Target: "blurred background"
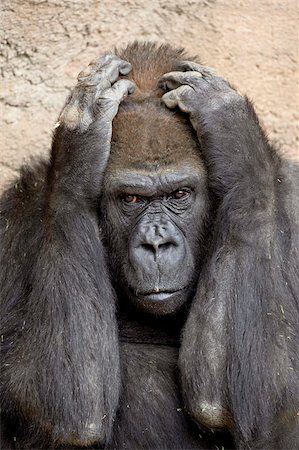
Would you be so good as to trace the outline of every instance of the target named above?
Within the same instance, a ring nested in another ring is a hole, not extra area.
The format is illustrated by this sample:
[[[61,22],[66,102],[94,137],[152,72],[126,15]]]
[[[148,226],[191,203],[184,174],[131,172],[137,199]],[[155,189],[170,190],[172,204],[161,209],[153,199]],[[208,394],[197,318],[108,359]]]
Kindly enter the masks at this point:
[[[299,100],[298,83],[298,0],[254,0],[250,1],[220,0],[63,0],[1,0],[0,54],[1,80],[0,103],[1,130],[0,137],[0,190],[15,176],[20,165],[34,155],[47,155],[50,147],[51,131],[69,90],[75,83],[77,74],[93,59],[116,46],[124,46],[135,39],[167,42],[180,47],[185,47],[191,55],[199,55],[203,63],[216,68],[218,72],[229,79],[241,92],[246,93],[253,101],[270,138],[277,143],[288,156],[293,158],[299,155],[298,146],[298,104]]]

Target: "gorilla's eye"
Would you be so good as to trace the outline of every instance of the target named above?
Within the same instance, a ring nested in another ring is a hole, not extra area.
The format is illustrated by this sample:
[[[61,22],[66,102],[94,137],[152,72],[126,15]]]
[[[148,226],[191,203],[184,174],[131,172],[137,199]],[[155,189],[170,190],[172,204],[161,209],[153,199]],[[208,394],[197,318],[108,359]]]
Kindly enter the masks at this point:
[[[142,201],[142,200],[139,196],[135,195],[125,195],[123,198],[123,200],[124,202],[129,204],[138,203]]]
[[[179,189],[171,194],[171,198],[178,200],[184,199],[190,196],[190,190],[188,189]]]

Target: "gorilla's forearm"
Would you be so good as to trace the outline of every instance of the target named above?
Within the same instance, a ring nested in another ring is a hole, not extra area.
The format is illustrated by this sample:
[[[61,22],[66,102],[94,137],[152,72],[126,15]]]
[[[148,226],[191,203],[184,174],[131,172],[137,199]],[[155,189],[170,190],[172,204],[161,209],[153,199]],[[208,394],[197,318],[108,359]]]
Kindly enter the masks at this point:
[[[2,398],[4,409],[12,410],[8,405],[15,403],[14,423],[18,418],[22,422],[24,415],[31,430],[30,437],[32,446],[39,446],[39,430],[43,437],[48,436],[48,441],[71,442],[84,436],[87,442],[96,440],[105,441],[110,434],[113,418],[118,401],[119,385],[119,366],[118,343],[114,310],[114,300],[105,261],[103,247],[99,238],[96,218],[84,209],[60,212],[51,223],[45,214],[44,177],[45,168],[38,168],[34,172],[28,171],[1,199],[1,297],[3,322],[1,327],[2,341]]]
[[[125,80],[116,81],[121,71],[126,73],[131,69],[129,64],[112,55],[105,55],[79,81],[62,111],[54,137],[50,163],[36,168],[24,170],[23,177],[1,198],[1,300],[5,319],[1,331],[3,339],[2,372],[4,410],[11,410],[10,404],[16,404],[13,421],[26,419],[30,430],[22,445],[36,447],[42,444],[40,435],[49,443],[85,446],[95,442],[105,443],[109,439],[119,398],[120,379],[117,328],[114,307],[115,302],[107,267],[104,249],[99,232],[95,201],[100,194],[103,173],[109,156],[113,118],[123,97],[132,89],[133,83]]]
[[[218,100],[218,108],[209,110],[197,120],[197,130],[202,146],[210,174],[211,186],[218,194],[220,198],[227,193],[232,197],[241,195],[242,201],[237,202],[243,205],[244,209],[264,207],[263,200],[267,203],[267,201],[273,199],[274,186],[282,180],[278,179],[281,163],[280,158],[268,142],[261,127],[257,116],[252,105],[247,98],[234,94],[230,94],[231,98],[226,101]]]
[[[230,340],[227,345],[227,360],[223,368],[226,380],[224,384],[234,417],[236,442],[245,442],[254,448],[259,448],[259,442],[263,442],[262,448],[273,448],[284,449],[288,439],[288,448],[297,448],[299,443],[299,424],[297,415],[299,403],[299,372],[298,361],[294,357],[294,349],[299,347],[298,330],[299,317],[298,312],[298,226],[294,201],[294,191],[293,181],[278,160],[267,143],[260,141],[260,159],[263,155],[265,161],[255,171],[257,183],[251,187],[248,175],[234,187],[225,193],[218,211],[215,227],[214,244],[218,250],[211,257],[214,273],[209,273],[205,281],[208,288],[207,298],[216,298],[214,306],[224,312],[218,327],[229,330]],[[215,312],[211,301],[210,308],[210,319],[207,319],[207,331]],[[218,294],[213,290],[211,280],[217,278]],[[226,342],[225,334],[221,334],[223,339],[222,344]],[[252,154],[257,156],[253,149]]]
[[[262,248],[265,243],[265,257],[268,257],[269,245],[276,242],[272,238],[268,241],[270,229],[272,233],[282,217],[289,215],[284,206],[289,193],[288,184],[288,175],[284,176],[284,170],[282,160],[268,142],[260,125],[253,107],[246,97],[237,96],[232,101],[220,106],[218,111],[212,111],[205,117],[204,122],[198,132],[201,138],[209,171],[210,188],[218,201],[218,210],[219,230],[229,229],[230,233],[239,239],[255,244],[264,232],[267,237],[266,241],[262,240]],[[278,209],[280,217],[277,217]],[[286,226],[287,222],[282,227]]]

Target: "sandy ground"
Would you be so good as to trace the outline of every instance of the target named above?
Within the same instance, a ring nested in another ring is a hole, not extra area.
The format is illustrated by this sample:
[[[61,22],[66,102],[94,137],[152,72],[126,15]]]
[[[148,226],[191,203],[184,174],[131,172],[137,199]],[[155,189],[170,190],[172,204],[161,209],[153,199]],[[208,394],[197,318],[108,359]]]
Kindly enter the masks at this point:
[[[166,42],[186,47],[191,54],[198,54],[204,63],[214,67],[253,100],[270,137],[290,156],[298,155],[298,9],[296,0],[263,0],[241,1],[217,0],[151,0],[72,0],[1,0],[0,68],[1,72],[0,115],[1,119],[0,152],[0,190],[16,174],[19,166],[33,155],[48,155],[52,127],[69,90],[75,82],[77,73],[91,60],[116,45],[121,46],[136,39]]]

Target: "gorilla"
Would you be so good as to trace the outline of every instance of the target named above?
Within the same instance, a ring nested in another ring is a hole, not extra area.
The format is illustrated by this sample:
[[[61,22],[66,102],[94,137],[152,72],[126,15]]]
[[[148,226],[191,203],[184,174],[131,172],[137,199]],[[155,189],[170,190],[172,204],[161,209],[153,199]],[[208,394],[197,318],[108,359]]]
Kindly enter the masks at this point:
[[[3,194],[1,202],[1,282],[2,321],[1,325],[2,367],[1,399],[2,405],[2,448],[17,448],[189,449],[232,448],[295,449],[299,444],[299,371],[298,244],[295,183],[297,167],[287,163],[269,143],[251,103],[211,69],[168,45],[134,43],[123,50],[105,54],[79,74],[77,84],[68,98],[55,127],[50,158],[22,168],[19,179]]]

